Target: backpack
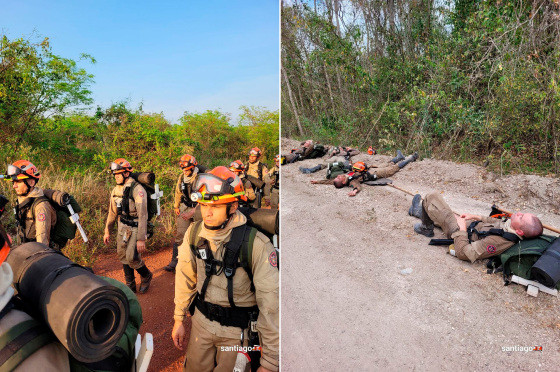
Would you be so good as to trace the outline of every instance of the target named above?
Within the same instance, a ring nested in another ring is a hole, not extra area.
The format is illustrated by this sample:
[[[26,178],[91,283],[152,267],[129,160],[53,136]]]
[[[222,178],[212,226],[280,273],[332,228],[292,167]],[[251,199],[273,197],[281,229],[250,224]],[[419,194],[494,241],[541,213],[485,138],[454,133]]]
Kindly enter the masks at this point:
[[[329,179],[333,179],[337,177],[338,175],[345,174],[349,171],[351,170],[351,165],[347,162],[335,162],[331,163],[328,163],[327,169],[327,173],[326,178]]]
[[[99,276],[102,279],[106,281],[110,284],[122,290],[126,296],[129,304],[130,311],[127,326],[125,332],[117,344],[114,352],[107,358],[98,362],[88,363],[83,363],[76,360],[69,353],[70,359],[71,371],[76,372],[103,372],[130,371],[132,367],[135,356],[135,344],[139,329],[143,321],[141,308],[138,300],[135,294],[123,283],[115,279],[107,277]]]
[[[51,227],[50,234],[50,240],[62,248],[67,244],[68,240],[71,240],[75,238],[77,227],[70,219],[71,214],[63,200],[66,200],[66,194],[69,199],[69,203],[75,213],[80,213],[82,210],[80,206],[72,195],[61,191],[49,189],[44,189],[44,196],[35,198],[31,206],[32,211],[40,202],[47,200],[56,212],[56,221],[55,225]]]
[[[319,144],[315,144],[313,147],[313,149],[307,158],[310,159],[321,157],[325,155],[327,151],[327,149],[325,149],[324,145]]]
[[[495,272],[503,269],[504,282],[507,286],[510,282],[509,278],[512,274],[529,280],[533,280],[531,273],[531,269],[544,253],[552,244],[556,240],[556,236],[544,235],[544,234],[535,238],[522,240],[515,244],[507,250],[498,256],[492,257],[486,265],[490,272]],[[558,283],[556,288],[560,289],[560,283]]]
[[[157,192],[156,189],[159,191],[159,187],[158,184],[155,184],[155,174],[151,172],[137,172],[130,175],[134,180],[130,186],[128,194],[128,198],[133,200],[132,192],[138,183],[142,185],[146,191],[148,195],[148,209],[148,221],[152,220],[156,216],[160,215],[159,206],[159,199],[162,195],[162,192]]]

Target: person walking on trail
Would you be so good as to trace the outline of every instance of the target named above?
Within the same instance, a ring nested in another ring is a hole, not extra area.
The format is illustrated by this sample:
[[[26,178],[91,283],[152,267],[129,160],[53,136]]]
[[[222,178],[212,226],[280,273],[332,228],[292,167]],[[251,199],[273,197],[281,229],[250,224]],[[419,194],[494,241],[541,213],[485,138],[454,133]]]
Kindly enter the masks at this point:
[[[169,272],[174,272],[177,262],[178,248],[182,243],[185,233],[193,220],[196,204],[189,198],[192,191],[192,187],[200,171],[195,157],[189,154],[185,154],[180,158],[179,165],[182,170],[182,172],[177,181],[175,189],[173,206],[176,217],[176,232],[175,234],[171,261],[163,269]]]
[[[147,192],[142,185],[131,177],[133,168],[127,160],[120,158],[111,163],[110,170],[114,177],[117,184],[111,193],[108,213],[103,240],[107,246],[110,241],[110,233],[118,217],[117,234],[117,251],[118,257],[122,264],[127,286],[136,293],[136,286],[134,270],[136,270],[141,277],[140,293],[145,293],[149,288],[153,275],[142,260],[141,255],[146,249],[145,243],[147,238],[148,208]]]
[[[261,350],[259,371],[277,371],[279,366],[279,295],[277,254],[270,241],[264,234],[246,225],[247,218],[237,210],[239,201],[246,198],[242,180],[225,167],[219,166],[208,173],[200,174],[193,190],[193,198],[199,203],[203,220],[191,224],[180,247],[175,282],[175,305],[172,338],[176,347],[183,350],[186,332],[184,320],[191,315],[191,329],[184,366],[184,371],[231,371],[239,355],[234,347],[245,346],[258,334],[256,342],[260,344]]]
[[[270,181],[265,187],[264,194],[265,192],[265,204],[273,209],[279,209],[279,197],[280,177],[279,173],[280,161],[280,156],[279,154],[274,157],[275,165],[269,172],[269,177]]]
[[[392,176],[411,162],[413,162],[418,158],[418,154],[415,153],[405,158],[399,150],[398,155],[386,164],[380,166],[376,165],[368,166],[363,162],[357,162],[352,165],[352,172],[339,175],[333,179],[311,181],[312,184],[320,184],[333,185],[338,189],[349,185],[353,190],[348,195],[352,197],[356,195],[362,190],[362,183]]]
[[[250,181],[246,177],[245,170],[246,172],[246,168],[241,160],[235,160],[229,164],[229,170],[236,174],[242,181],[245,190],[245,194],[247,198],[247,201],[239,201],[240,206],[254,206],[256,198],[255,192]]]
[[[27,160],[19,160],[8,166],[7,173],[7,179],[12,181],[12,187],[17,196],[17,203],[15,209],[15,215],[17,230],[17,239],[20,244],[28,242],[39,242],[58,250],[61,248],[51,241],[51,230],[56,223],[57,219],[56,212],[44,195],[43,190],[37,186],[41,175],[36,166]]]
[[[528,213],[515,213],[505,222],[497,218],[487,217],[465,213],[459,216],[454,214],[450,207],[439,193],[434,192],[429,194],[422,200],[420,194],[415,194],[408,214],[418,218],[422,221],[414,225],[414,232],[429,237],[434,237],[434,226],[440,226],[447,238],[454,239],[454,243],[449,252],[462,260],[474,261],[501,254],[520,240],[541,235],[543,231],[543,226],[541,222],[535,215]]]

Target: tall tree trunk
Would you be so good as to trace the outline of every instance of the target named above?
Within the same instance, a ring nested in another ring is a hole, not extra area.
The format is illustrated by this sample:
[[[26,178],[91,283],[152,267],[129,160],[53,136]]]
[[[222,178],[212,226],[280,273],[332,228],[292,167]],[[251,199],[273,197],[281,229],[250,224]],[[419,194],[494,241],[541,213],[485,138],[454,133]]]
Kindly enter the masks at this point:
[[[292,107],[298,128],[298,129],[300,136],[303,136],[303,130],[298,116],[291,89],[287,75],[283,66],[281,68],[286,84],[286,85],[288,92],[289,97]]]
[[[334,100],[331,86],[330,81],[325,62],[323,62],[323,64],[325,75],[329,93],[330,101],[331,99],[332,110],[334,113],[335,107]]]

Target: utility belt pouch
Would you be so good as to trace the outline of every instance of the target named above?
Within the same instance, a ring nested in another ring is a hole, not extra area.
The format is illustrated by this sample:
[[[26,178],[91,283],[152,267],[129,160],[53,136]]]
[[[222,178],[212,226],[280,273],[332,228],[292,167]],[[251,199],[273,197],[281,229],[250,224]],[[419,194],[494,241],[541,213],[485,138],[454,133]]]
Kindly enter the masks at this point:
[[[259,314],[258,310],[254,311],[249,314],[249,319],[248,336],[249,346],[261,345],[260,344],[260,342],[258,334],[257,326],[258,314]]]
[[[132,234],[132,231],[130,227],[125,227],[123,233],[123,242],[126,243],[128,242]]]

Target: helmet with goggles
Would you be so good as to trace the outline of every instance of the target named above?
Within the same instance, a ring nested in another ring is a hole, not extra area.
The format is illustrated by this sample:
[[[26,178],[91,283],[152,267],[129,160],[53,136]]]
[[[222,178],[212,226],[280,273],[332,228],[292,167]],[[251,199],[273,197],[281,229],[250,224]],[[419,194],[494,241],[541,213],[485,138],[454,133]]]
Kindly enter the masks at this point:
[[[237,174],[239,174],[245,170],[245,166],[241,160],[238,160],[231,162],[228,169]]]
[[[198,164],[194,156],[188,154],[184,154],[180,159],[179,166],[184,170],[192,169],[193,168]]]
[[[193,188],[193,192],[190,199],[201,204],[212,205],[227,204],[235,202],[239,200],[247,201],[242,180],[234,173],[224,166],[219,166],[207,173],[199,174]]]
[[[257,147],[255,147],[251,149],[249,153],[249,156],[255,156],[260,157],[262,153],[262,151]]]
[[[110,170],[113,175],[114,175],[126,172],[132,172],[133,169],[131,165],[128,161],[123,158],[119,158],[115,160],[115,161],[111,163]]]
[[[39,180],[40,176],[41,176],[36,166],[27,160],[19,160],[8,166],[7,171],[7,178],[13,181],[23,180],[31,178],[35,180]]]

